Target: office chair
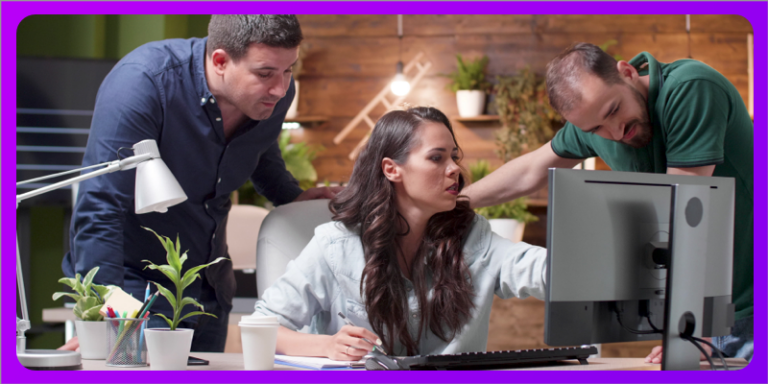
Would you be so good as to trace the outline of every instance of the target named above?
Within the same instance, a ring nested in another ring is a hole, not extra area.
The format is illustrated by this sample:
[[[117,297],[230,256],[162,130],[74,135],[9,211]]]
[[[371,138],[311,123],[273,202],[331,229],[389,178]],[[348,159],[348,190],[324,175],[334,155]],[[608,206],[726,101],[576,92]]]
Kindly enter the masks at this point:
[[[256,256],[256,277],[258,297],[284,273],[288,262],[296,258],[313,237],[315,228],[321,224],[331,221],[331,213],[328,207],[329,199],[296,202],[280,206],[271,211],[263,221],[258,236]]]
[[[256,267],[256,261],[255,257],[256,253],[258,234],[263,221],[269,212],[266,208],[249,205],[232,205],[228,218],[226,231],[227,239],[228,253],[233,265],[233,270],[254,270]]]

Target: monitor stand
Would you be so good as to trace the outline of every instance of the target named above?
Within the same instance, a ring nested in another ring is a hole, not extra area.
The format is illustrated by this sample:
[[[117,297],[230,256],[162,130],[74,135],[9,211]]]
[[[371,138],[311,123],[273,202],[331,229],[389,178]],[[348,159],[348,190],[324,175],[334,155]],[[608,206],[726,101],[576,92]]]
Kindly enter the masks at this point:
[[[669,242],[669,257],[667,264],[666,292],[663,340],[662,370],[700,370],[700,351],[693,343],[680,336],[686,334],[697,337],[702,337],[704,297],[704,282],[706,263],[706,253],[708,229],[708,221],[718,219],[708,217],[710,187],[706,186],[674,184],[672,188]]]

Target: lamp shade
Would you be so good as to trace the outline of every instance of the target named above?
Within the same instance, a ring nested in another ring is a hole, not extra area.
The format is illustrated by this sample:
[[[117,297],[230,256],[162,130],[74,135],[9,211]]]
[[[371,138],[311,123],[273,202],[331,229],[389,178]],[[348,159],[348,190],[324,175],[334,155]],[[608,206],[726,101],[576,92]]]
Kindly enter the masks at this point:
[[[140,214],[154,211],[161,212],[166,212],[169,207],[185,201],[187,197],[180,185],[164,162],[160,157],[156,142],[152,140],[145,140],[135,145],[133,149],[136,155],[147,153],[151,154],[151,159],[138,164],[136,171],[135,194],[135,213]]]

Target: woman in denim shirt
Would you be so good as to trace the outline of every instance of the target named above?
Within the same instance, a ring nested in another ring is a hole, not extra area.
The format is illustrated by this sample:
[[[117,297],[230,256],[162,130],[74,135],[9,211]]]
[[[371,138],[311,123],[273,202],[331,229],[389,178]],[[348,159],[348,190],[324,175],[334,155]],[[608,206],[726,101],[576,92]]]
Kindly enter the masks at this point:
[[[504,298],[533,296],[543,300],[546,283],[546,250],[540,247],[508,241],[491,232],[488,222],[469,208],[469,202],[459,194],[465,182],[458,163],[461,156],[450,122],[444,114],[435,108],[420,107],[386,113],[377,123],[367,145],[356,162],[348,186],[330,202],[334,221],[317,227],[313,238],[298,257],[288,264],[286,273],[264,292],[256,307],[256,315],[276,316],[281,324],[278,334],[277,352],[285,355],[322,356],[337,360],[358,360],[374,348],[369,340],[384,347],[392,355],[443,354],[486,350],[490,313],[494,294]],[[337,312],[341,312],[356,325],[346,325]]]

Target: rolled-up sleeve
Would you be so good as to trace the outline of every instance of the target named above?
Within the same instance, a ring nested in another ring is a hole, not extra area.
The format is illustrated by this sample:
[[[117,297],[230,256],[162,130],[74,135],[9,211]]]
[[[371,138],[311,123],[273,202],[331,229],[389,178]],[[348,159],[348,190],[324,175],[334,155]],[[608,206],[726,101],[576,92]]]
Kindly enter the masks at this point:
[[[324,254],[323,240],[316,235],[308,244],[297,258],[288,263],[285,274],[278,279],[274,284],[265,290],[262,296],[256,303],[254,315],[269,316],[276,316],[281,325],[293,330],[298,330],[309,324],[316,313],[330,310],[335,281],[334,274]]]

